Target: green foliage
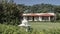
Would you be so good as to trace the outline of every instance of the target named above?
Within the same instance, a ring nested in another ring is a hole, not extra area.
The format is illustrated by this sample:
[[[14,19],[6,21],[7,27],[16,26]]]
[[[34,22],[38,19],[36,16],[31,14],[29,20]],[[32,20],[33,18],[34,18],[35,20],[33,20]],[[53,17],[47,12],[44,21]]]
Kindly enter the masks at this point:
[[[39,30],[33,29],[32,32],[27,32],[23,29],[21,29],[21,27],[9,25],[0,24],[0,34],[60,34],[60,28],[55,29],[57,28],[51,29],[45,29]]]
[[[21,14],[22,16],[22,12],[16,7],[19,7],[15,4],[5,3],[1,3],[0,6],[0,22],[1,24],[5,24],[18,25],[19,24],[22,17]]]
[[[32,13],[44,13],[51,12],[55,12],[53,11],[54,9],[53,10],[54,6],[50,4],[45,4],[41,3],[43,4],[37,4],[30,7],[28,8],[30,9]]]
[[[58,17],[56,19],[57,21],[60,20],[60,14],[58,13],[56,13],[56,17]]]
[[[21,31],[17,31],[21,29],[17,29],[21,27],[18,27],[14,26],[8,25],[10,26],[6,25],[1,25],[0,23],[0,34],[12,34],[16,32],[16,33]]]
[[[22,17],[22,13],[26,10],[28,10],[28,13],[45,13],[50,12],[59,13],[60,11],[59,12],[60,7],[59,9],[60,6],[57,6],[49,4],[45,4],[41,3],[43,4],[38,4],[31,6],[26,6],[22,4],[23,5],[19,4],[9,3],[5,2],[7,3],[2,2],[1,4],[0,2],[0,23],[5,24],[18,25],[21,21]],[[60,15],[56,18],[58,18],[60,20],[59,16],[60,16]]]
[[[60,13],[60,6],[51,5],[51,4],[37,4],[32,6],[25,6],[25,5],[15,4],[13,2],[12,3],[10,2],[10,3],[7,3],[7,1],[5,2],[3,1],[2,3],[0,3],[0,22],[1,24],[0,24],[0,34],[60,34],[60,28],[58,27],[57,26],[59,26],[59,25],[56,26],[56,25],[53,25],[53,24],[44,24],[44,25],[37,23],[38,25],[36,26],[36,24],[31,27],[34,27],[33,29],[31,28],[31,29],[29,29],[30,31],[26,32],[25,29],[17,26],[12,26],[12,25],[18,25],[21,22],[21,18],[22,18],[22,12],[24,12],[25,10],[30,10],[30,12],[28,11],[29,13],[47,13],[48,12]],[[34,29],[34,28],[37,28],[38,29],[37,26],[40,27],[41,26],[41,28],[43,28],[42,30],[39,28],[40,30],[36,30],[36,29]],[[57,20],[60,20],[60,15],[59,14],[57,14]],[[57,27],[56,29],[47,29],[47,28],[50,28],[50,27],[55,27],[55,26]],[[4,24],[8,24],[8,25],[4,25]],[[47,27],[46,29],[44,29],[46,27]],[[41,25],[39,26],[39,25]],[[34,22],[35,23],[35,22]],[[45,23],[45,22],[44,23]],[[53,25],[53,26],[52,25]],[[34,30],[33,29],[34,29]]]

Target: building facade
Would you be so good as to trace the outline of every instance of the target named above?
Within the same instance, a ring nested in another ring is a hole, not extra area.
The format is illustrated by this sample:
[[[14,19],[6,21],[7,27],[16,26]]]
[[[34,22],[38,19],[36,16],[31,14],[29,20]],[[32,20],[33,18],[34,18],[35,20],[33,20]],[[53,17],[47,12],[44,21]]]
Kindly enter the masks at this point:
[[[29,21],[51,21],[56,19],[56,15],[53,13],[27,13],[25,14],[24,12],[23,17],[23,19],[25,19]]]

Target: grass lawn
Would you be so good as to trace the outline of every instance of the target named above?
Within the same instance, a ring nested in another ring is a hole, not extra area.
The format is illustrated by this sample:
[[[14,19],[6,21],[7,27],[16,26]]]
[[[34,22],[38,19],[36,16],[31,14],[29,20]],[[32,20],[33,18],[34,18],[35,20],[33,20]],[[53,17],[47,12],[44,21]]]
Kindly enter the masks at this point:
[[[60,23],[56,22],[58,23],[48,22],[29,22],[29,23],[33,29],[41,30],[44,29],[60,29]]]

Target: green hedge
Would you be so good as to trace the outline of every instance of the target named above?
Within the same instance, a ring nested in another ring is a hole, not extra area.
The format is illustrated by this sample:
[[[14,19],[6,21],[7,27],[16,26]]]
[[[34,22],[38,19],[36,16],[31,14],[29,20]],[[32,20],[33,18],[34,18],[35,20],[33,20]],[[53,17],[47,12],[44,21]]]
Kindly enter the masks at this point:
[[[35,30],[35,29],[30,32],[26,32],[25,29],[21,29],[21,27],[8,25],[0,24],[0,34],[60,34],[60,29],[47,29],[39,30],[41,31]]]

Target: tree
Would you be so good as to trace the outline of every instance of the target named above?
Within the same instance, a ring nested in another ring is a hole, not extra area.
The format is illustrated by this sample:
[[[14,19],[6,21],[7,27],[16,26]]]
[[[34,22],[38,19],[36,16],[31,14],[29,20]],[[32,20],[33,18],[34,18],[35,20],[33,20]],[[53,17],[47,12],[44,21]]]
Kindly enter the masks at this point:
[[[40,13],[49,12],[53,12],[53,7],[54,9],[53,5],[49,4],[45,4],[41,3],[43,4],[37,4],[32,6],[31,5],[29,9],[30,9],[32,13]]]
[[[0,14],[1,18],[0,16],[1,20],[0,18],[0,23],[2,23],[14,25],[18,25],[20,21],[20,19],[18,18],[20,18],[22,14],[18,8],[16,7],[19,7],[15,4],[11,3],[4,3],[4,2],[0,4]]]

